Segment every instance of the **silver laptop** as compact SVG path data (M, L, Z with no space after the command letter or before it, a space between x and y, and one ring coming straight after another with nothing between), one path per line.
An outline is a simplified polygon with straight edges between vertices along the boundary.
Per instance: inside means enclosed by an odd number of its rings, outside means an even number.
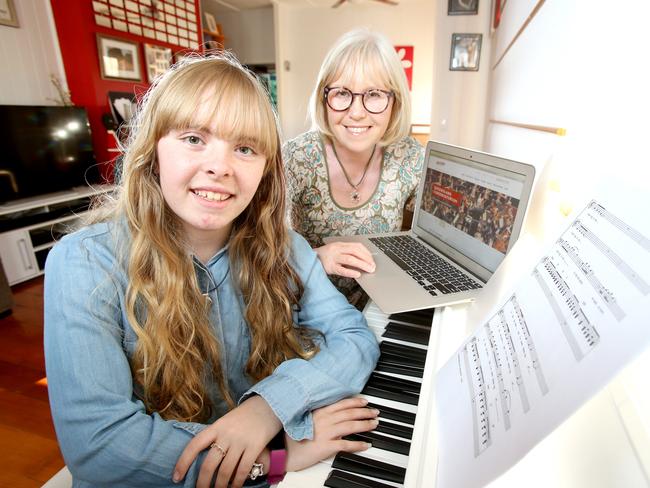
M363 273L357 281L384 313L392 313L446 305L472 300L493 274L519 236L533 185L535 170L533 166L481 152L431 141L426 146L425 160L411 231L371 235L328 237L325 242L342 241L363 243L373 254L376 265L375 273Z

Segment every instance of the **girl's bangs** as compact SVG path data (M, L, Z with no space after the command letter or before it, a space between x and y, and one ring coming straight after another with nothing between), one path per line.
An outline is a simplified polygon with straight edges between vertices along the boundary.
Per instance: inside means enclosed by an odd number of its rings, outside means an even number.
M160 137L172 130L195 128L209 129L214 135L222 139L250 145L268 159L274 156L278 148L278 137L275 117L266 94L241 72L232 71L206 77L203 82L183 87L182 83L167 92L167 98L160 106L165 108L163 113L159 114L157 132Z

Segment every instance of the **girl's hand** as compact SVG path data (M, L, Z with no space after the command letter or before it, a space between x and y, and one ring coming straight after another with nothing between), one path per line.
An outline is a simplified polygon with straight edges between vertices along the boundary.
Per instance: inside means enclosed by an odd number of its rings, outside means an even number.
M246 479L256 459L270 441L282 428L281 423L265 400L260 396L252 396L198 434L188 444L181 455L175 467L173 480L177 483L184 477L189 467L203 449L210 448L202 464L196 486L200 488L208 488L215 472L217 473L215 488L231 487L240 488Z
M356 242L333 242L315 249L318 256L327 274L332 275L338 275L351 278L357 278L361 276L360 270L370 273L375 271L375 263L371 253L363 244Z
M367 449L371 446L365 442L342 440L343 436L375 429L378 423L377 417L379 413L377 410L366 408L367 400L360 398L348 398L328 406L313 411L314 433L313 440L295 441L285 434L285 439L287 451L287 471L298 471L306 468L341 451L348 452L359 452Z

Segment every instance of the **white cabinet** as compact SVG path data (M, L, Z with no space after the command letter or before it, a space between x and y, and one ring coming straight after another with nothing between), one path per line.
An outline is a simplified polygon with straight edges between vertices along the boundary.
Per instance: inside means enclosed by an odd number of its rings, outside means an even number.
M15 231L7 232L0 234L0 254L7 279L10 285L38 276L39 272L29 234L27 230L20 229Z
M80 223L94 196L109 192L112 188L109 184L97 187L77 189L14 202L0 206L0 257L9 284L13 285L42 274L48 252L60 237L76 229Z

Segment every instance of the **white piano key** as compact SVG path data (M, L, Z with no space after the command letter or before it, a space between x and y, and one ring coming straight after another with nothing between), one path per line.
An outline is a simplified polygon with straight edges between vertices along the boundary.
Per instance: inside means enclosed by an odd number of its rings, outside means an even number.
M383 405L388 407L415 414L417 410L417 406L405 403L398 402L393 400L380 398L372 395L361 394L357 397L365 398L370 402L380 406ZM379 407L380 412L382 407Z
M388 338L382 337L380 341L381 342L385 341L412 347L424 350L426 351L428 346L424 345L415 343L392 338Z
M400 379L421 383L421 378L418 377L405 375L394 373L383 371L375 371L380 374L393 377L397 379Z
M402 454L396 453L382 449L371 447L369 449L355 453L360 456L372 459L396 466L406 468L408 464L408 456Z

